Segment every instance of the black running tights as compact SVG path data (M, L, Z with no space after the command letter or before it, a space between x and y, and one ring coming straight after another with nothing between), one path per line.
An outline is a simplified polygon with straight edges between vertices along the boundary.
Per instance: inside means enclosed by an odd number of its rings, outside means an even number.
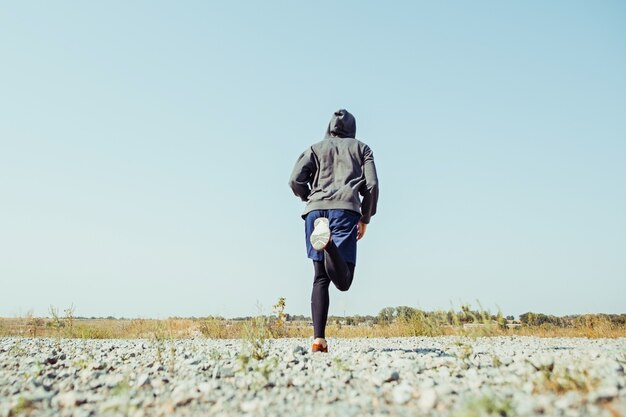
M311 300L312 317L314 329L314 338L325 338L325 329L327 321L329 305L329 285L331 281L340 291L347 291L351 286L354 274L355 264L345 262L335 244L331 240L324 251L324 261L313 261L314 267L314 279Z

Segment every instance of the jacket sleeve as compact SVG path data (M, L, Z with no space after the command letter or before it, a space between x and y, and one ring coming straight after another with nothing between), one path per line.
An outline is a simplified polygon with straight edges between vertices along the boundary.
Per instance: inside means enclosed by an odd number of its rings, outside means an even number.
M371 217L376 214L379 191L378 179L375 166L373 153L370 148L366 145L363 151L363 170L365 179L365 183L363 187L361 187L360 194L362 195L361 210L361 221L367 225L370 221Z
M313 153L311 147L301 154L296 163L293 170L289 181L289 185L295 195L299 197L302 201L306 202L310 193L310 184L315 172L315 162Z

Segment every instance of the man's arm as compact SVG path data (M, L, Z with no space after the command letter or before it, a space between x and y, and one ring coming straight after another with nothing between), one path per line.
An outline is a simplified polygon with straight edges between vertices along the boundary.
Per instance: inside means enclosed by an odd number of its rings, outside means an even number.
M378 179L377 176L373 153L370 148L366 145L363 152L364 158L364 164L363 166L365 179L365 183L360 192L363 198L361 205L361 218L360 222L365 225L369 224L371 218L376 212L379 193ZM365 233L365 227L362 227L361 238Z
M315 163L312 150L309 147L298 159L293 170L289 181L289 185L295 195L299 197L302 201L306 202L310 193L310 186L309 186L315 170Z

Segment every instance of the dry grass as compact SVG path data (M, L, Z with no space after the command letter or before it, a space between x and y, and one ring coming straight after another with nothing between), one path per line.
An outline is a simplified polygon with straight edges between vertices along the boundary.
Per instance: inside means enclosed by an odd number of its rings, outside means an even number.
M63 318L37 318L29 316L21 318L0 318L0 336L43 337L81 338L92 339L115 338L142 338L151 339L163 337L170 339L190 338L199 336L224 339L241 339L249 337L250 329L258 327L258 320L228 320L219 318L191 319L167 319L163 320L149 319L72 319L71 324ZM326 336L344 338L363 338L453 335L474 337L485 336L585 337L590 338L613 338L626 337L626 326L615 326L609 321L598 317L588 320L581 320L577 326L564 328L552 325L507 327L489 320L479 321L469 324L447 324L440 320L417 315L413 317L403 319L399 318L388 324L344 325L337 323L329 323ZM268 338L289 337L308 337L312 335L312 326L306 322L282 322L268 318L264 321Z
M0 327L3 336L40 337L53 337L99 339L112 338L153 338L158 334L165 332L173 338L184 338L193 336L192 332L198 328L197 320L187 319L168 319L164 320L146 319L117 320L113 319L74 319L71 326L62 319L57 321L53 318L26 318L0 318Z
M569 367L562 366L558 366L552 361L542 364L532 364L537 372L536 377L533 381L534 386L533 391L537 393L553 392L560 395L570 391L576 391L587 394L595 390L601 382L599 378L590 374L587 369L573 369Z

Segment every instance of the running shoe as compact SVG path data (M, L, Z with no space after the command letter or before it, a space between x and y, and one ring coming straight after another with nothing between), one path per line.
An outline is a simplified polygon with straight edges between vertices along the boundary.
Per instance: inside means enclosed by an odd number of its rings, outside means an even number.
M320 343L313 343L312 346L312 352L322 352L327 353L328 351L328 346L325 346L325 347Z
M319 251L323 250L331 239L331 234L329 226L329 220L324 217L318 217L314 222L314 229L310 237L310 241L312 245L315 250Z

